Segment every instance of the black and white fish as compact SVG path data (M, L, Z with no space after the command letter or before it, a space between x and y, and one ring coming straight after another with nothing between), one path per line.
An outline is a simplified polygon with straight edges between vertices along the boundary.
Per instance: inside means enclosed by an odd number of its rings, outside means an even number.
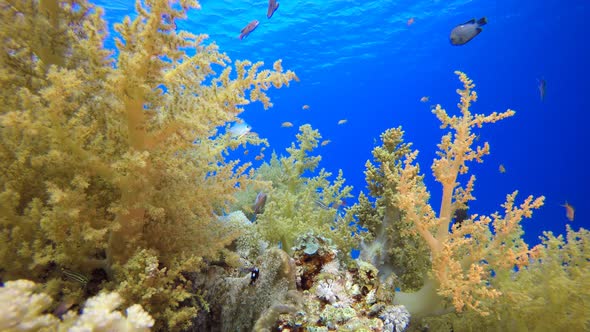
M480 27L488 23L486 17L484 17L478 20L472 19L469 21L458 25L452 29L450 36L450 41L452 45L463 45L470 41L476 36L484 30Z

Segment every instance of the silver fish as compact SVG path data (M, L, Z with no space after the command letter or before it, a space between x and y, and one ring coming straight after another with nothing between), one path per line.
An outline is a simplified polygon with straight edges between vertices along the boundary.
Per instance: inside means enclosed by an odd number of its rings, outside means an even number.
M273 16L274 12L278 9L279 5L279 3L275 0L269 0L267 12L267 18L269 19Z
M257 20L253 20L244 27L241 31L239 38L241 40L246 37L253 31L254 31L259 24L259 21Z
M450 36L450 41L452 45L463 45L470 41L476 36L484 29L480 28L487 23L487 19L484 17L476 21L475 19L471 19L471 20L462 24L458 25L452 29Z

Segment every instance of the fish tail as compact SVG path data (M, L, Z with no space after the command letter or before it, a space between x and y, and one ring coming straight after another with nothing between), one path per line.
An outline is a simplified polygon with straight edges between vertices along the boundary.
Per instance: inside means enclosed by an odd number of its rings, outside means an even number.
M485 17L481 17L483 18L480 18L477 22L479 26L482 26L487 24L488 22L487 23L487 18Z

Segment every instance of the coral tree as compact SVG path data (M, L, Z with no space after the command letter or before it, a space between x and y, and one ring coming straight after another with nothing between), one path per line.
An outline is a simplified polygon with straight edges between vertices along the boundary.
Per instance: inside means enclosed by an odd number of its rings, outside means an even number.
M280 244L287 253L292 253L292 248L297 238L309 232L326 236L335 242L341 251L341 255L349 257L350 250L358 245L358 241L352 220L352 216L339 214L339 208L345 198L350 196L352 186L346 186L341 169L333 182L329 179L332 174L324 169L317 172L321 156L312 154L322 138L319 132L307 124L301 126L297 135L297 144L292 142L291 147L287 148L288 156L278 157L274 152L269 163L264 163L257 171L257 178L272 182L272 188L269 193L269 198L263 213L257 217L256 224L258 232L268 241L274 245Z
M223 153L241 144L259 144L264 141L253 135L235 138L216 130L230 121L238 121L244 105L260 100L266 109L272 105L265 91L273 86L278 88L297 78L293 72L282 70L280 60L274 63L273 70L261 69L263 64L238 61L231 67L229 58L212 43L203 44L207 36L176 31L175 21L186 17L187 10L198 7L197 1L183 0L176 2L148 0L136 2L137 15L116 25L116 50L105 49L104 42L107 33L102 9L82 0L2 1L0 36L4 42L0 57L0 137L0 243L0 276L2 280L25 278L45 283L45 292L56 298L69 293L78 295L78 303L95 291L63 279L63 270L74 271L90 279L90 284L117 290L128 304L139 303L156 318L156 327L179 328L195 314L195 307L179 305L196 300L186 290L187 281L180 271L197 271L207 260L218 259L220 250L236 237L215 218L214 212L223 208L236 191L254 181L247 172L249 165L226 159Z
M476 147L476 136L472 130L514 115L512 110L488 115L472 114L470 108L477 98L472 81L464 73L456 72L464 87L456 91L462 99L458 105L461 114L451 116L439 105L432 111L450 132L443 136L432 169L435 178L442 186L441 205L437 215L429 202L430 197L416 161L418 151L412 151L409 145L403 143L401 128L391 129L382 135L384 147L373 151L379 166L368 163L366 173L370 191L377 199L374 205L363 195L355 208L361 224L367 227L370 235L361 252L361 258L370 259L384 273L399 277L402 290L395 293L394 303L405 306L410 312L415 323L412 328L420 327L419 320L426 317L425 324L438 331L467 330L478 326L485 330L542 330L549 326L559 326L563 329L579 330L588 329L590 322L583 312L590 298L587 285L590 258L588 230L581 229L576 232L568 228L567 242L549 233L543 243L531 249L522 239L522 221L543 205L544 197L528 197L517 204L517 191L507 195L503 213L495 212L491 216L473 215L459 223L452 222L456 211L463 209L475 198L473 194L475 178L472 174L463 187L458 179L469 171L468 163L472 161L482 162L482 158L490 152L488 142ZM407 282L410 275L418 278L423 284L419 291ZM423 263L422 242L427 248L430 264ZM569 317L566 322L555 323L560 315ZM391 230L395 230L399 237L392 236ZM569 293L575 289L579 290L577 294ZM392 250L389 246L402 246ZM536 284L545 285L541 290ZM419 242L413 235L419 235Z

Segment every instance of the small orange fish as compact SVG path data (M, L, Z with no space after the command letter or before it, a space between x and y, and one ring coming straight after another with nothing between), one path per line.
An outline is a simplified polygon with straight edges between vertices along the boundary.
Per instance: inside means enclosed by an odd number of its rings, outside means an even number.
M258 161L263 159L264 158L264 154L260 153L262 154L260 154L256 156L255 155L255 160L256 160Z
M413 23L414 25L415 19L416 18L412 17L407 20L407 25L408 27L412 25Z
M506 170L503 164L500 164L499 167L499 172L501 173L505 173L506 171Z
M347 123L347 119L342 119L338 121L338 125L341 125Z
M323 146L325 146L331 142L331 140L325 140L323 141L322 141L320 145Z
M565 208L566 212L566 216L569 221L574 221L574 216L575 210L573 206L566 202L562 205L561 206Z
M307 105L303 105L302 108L304 110L309 110L310 108L310 106L306 104Z
M285 121L287 122L283 122L281 125L281 127L287 128L292 127L293 127L293 124L291 122Z
M429 100L429 96L424 96L420 98L420 101L424 103L428 102Z

